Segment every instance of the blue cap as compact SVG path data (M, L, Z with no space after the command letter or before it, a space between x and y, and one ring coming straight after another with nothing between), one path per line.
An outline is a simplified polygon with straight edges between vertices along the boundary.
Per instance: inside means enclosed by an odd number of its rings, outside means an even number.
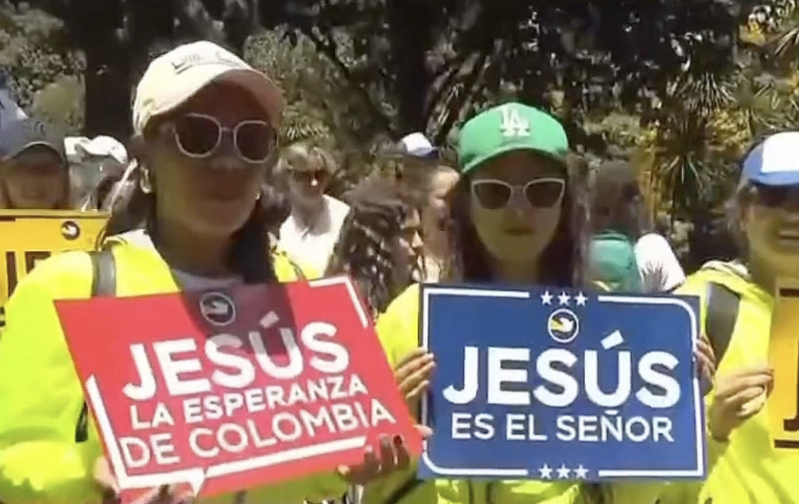
M0 162L15 157L32 148L38 146L48 148L58 155L64 166L67 166L67 161L63 136L43 123L33 118L21 118L4 123L0 132Z
M799 185L799 131L789 131L775 134L768 137L749 152L743 162L740 185L751 182L769 186L780 186Z

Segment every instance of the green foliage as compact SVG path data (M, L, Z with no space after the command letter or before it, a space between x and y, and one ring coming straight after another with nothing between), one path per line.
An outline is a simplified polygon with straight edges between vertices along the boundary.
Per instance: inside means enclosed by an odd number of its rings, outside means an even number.
M56 19L37 10L25 8L14 9L0 1L0 67L12 76L14 90L20 105L26 109L33 103L36 93L51 83L65 76L80 76L83 68L82 60L76 54L65 49L61 35L62 24Z
M62 76L36 93L30 108L32 115L48 122L67 134L76 136L80 135L84 121L85 88L81 79L74 76Z

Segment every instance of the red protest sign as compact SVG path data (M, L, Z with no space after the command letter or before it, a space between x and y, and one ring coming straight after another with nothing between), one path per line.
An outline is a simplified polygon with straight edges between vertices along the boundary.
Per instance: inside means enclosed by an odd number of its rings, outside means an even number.
M421 444L368 317L349 278L335 277L311 282L240 287L234 290L121 298L57 301L56 306L73 358L112 467L123 490L187 482L197 495L211 496L335 469L339 465L360 463L364 448L381 434L404 435L413 454L421 452Z

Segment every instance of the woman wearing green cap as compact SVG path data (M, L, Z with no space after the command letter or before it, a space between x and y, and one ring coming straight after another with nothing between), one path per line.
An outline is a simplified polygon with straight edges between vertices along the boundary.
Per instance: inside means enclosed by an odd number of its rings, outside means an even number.
M483 112L466 123L460 132L458 151L461 163L461 176L448 198L450 244L453 248L445 270L447 280L482 283L541 284L568 287L585 285L584 251L588 236L588 211L581 181L569 174L566 159L569 146L565 130L556 119L537 109L517 103L507 103ZM413 470L395 472L391 476L365 486L363 504L575 504L614 503L651 504L657 496L657 486L643 485L604 486L574 482L417 480ZM418 348L418 286L413 286L397 298L378 321L377 330L389 360L395 368L397 380L412 409L416 409L418 397L426 390L434 364L433 356Z

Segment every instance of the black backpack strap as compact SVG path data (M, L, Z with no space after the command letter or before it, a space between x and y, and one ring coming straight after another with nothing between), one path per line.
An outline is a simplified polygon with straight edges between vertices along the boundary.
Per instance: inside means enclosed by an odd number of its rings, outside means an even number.
M93 271L93 277L91 289L91 297L104 296L112 296L116 295L116 268L114 256L110 249L105 249L90 253Z
M717 364L721 362L729 346L738 316L740 301L740 295L724 285L714 282L709 282L708 287L706 306L707 310L705 325L705 331L713 349Z
M295 274L295 280L300 281L305 280L306 278L304 273L298 264L293 261L294 260L289 259L289 262Z
M116 295L116 273L115 260L112 252L108 249L104 249L99 251L89 253L92 264L92 268L93 274L91 288L91 297L104 296L112 296ZM86 402L84 401L76 423L75 434L75 442L80 443L85 442L88 438L88 410Z

